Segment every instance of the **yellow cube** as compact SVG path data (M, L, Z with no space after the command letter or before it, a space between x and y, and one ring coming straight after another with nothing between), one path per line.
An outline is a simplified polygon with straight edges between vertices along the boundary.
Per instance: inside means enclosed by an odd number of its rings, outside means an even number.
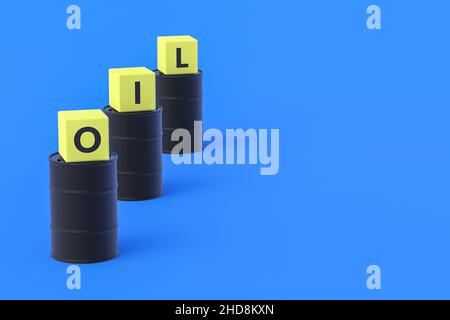
M102 111L103 110L88 110L62 111L58 112L58 135L59 153L66 162L81 162L109 160L109 122L108 118Z
M152 71L144 67L135 67L133 68L117 68L109 69L109 105L117 111L120 112L134 112L154 110L156 109L156 90L155 73Z
M193 74L198 73L198 41L194 38L190 36L161 36L157 38L157 66L158 70L167 75L188 74Z

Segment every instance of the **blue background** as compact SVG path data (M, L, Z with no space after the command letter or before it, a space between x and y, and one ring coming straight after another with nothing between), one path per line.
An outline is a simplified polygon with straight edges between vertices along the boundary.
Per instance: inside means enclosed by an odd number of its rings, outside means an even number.
M449 26L450 4L447 0L414 2L408 1L126 1L76 1L3 2L0 9L1 58L0 193L1 197L0 248L0 298L45 298L68 299L89 298L210 299L220 298L289 299L316 298L450 298L450 196L450 153ZM49 220L48 155L57 149L57 114L59 110L102 107L108 103L107 71L109 67L156 66L156 36L190 34L199 39L200 66L204 71L204 127L225 128L280 128L280 173L275 176L259 176L259 166L174 166L166 155L164 159L164 197L152 201L119 203L121 257L109 262L82 266L82 291L66 290L66 265L49 258ZM369 31L366 27L366 7L374 2L382 8L382 31ZM82 30L70 32L66 27L66 7L74 2L82 9ZM366 268L373 263L382 268L382 291L366 289Z

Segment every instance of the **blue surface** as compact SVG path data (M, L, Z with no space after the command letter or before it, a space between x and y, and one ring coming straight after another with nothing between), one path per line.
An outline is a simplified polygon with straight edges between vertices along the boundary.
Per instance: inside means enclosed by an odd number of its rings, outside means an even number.
M1 54L1 149L0 298L148 298L152 299L217 298L364 298L450 298L449 258L450 224L450 113L448 20L450 4L447 0L416 3L409 1L214 1L128 1L124 3L78 0L82 13L82 31L68 31L65 24L68 1L31 3L19 2L2 3L0 13ZM175 166L165 157L165 196L152 202L119 203L121 256L108 263L82 266L82 291L68 291L65 286L67 265L49 258L49 222L48 155L57 149L57 110L101 107L108 103L107 73L108 67L143 66L155 68L157 35L191 34L200 40L200 66L204 71L204 116L206 128L280 128L280 174L270 177L259 176L259 166ZM366 7L374 2L382 7L382 31L369 31L366 27ZM373 263L382 268L382 291L371 291L366 288L366 268Z

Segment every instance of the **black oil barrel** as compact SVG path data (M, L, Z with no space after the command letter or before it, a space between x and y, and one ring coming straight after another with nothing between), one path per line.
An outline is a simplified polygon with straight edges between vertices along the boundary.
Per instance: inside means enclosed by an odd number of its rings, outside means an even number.
M117 154L111 153L109 160L105 161L66 163L57 152L49 156L50 172L51 223L51 256L58 260L73 263L92 263L110 260L118 255L117 234Z
M163 191L162 186L162 109L158 107L156 110L139 112L118 112L111 107L107 106L103 110L109 119L110 150L118 154L118 200L143 200L155 198L161 196Z
M162 106L163 110L163 153L170 153L175 145L179 143L178 141L171 141L172 132L179 128L187 129L191 137L191 152L197 152L202 150L202 130L201 126L195 130L194 121L202 121L202 79L203 73L199 70L197 74L174 75L166 75L156 69L156 99L157 105ZM196 144L194 139L198 139Z

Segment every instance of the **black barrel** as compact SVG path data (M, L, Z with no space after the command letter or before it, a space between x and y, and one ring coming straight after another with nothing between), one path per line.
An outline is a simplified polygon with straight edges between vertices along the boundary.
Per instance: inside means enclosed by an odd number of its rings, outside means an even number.
M51 255L58 260L73 263L92 263L110 260L118 255L117 232L117 155L112 152L109 160L105 161L70 163L65 162L57 152L49 156L50 170L51 217Z
M179 128L187 129L190 133L191 139L191 152L197 152L202 150L202 127L195 129L194 125L194 121L202 121L202 70L195 74L175 75L166 75L156 69L156 101L158 105L163 107L163 153L170 153L178 141L171 141L171 136L173 131ZM199 140L196 144L195 139Z
M162 196L162 109L158 107L156 110L139 112L118 112L109 106L102 109L109 118L110 149L118 154L118 181L119 185L118 190L118 196L119 200L144 200Z

